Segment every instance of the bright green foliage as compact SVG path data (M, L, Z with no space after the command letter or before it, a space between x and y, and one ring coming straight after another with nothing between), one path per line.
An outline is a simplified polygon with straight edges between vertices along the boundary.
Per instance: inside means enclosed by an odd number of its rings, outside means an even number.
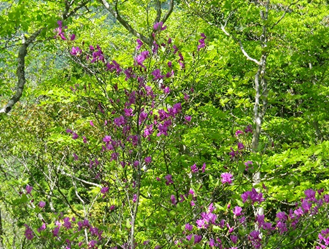
M277 210L288 212L303 197L306 189L322 189L328 193L329 131L328 101L329 35L328 4L322 1L271 1L266 24L261 17L260 11L266 12L266 3L261 1L177 1L172 14L166 23L168 27L164 41L171 37L186 60L186 69L180 69L178 64L174 66L176 71L166 106L182 101L185 115L192 116L192 122L186 126L183 119L175 123L175 131L165 139L146 141L143 153L152 156L152 167L141 181L141 193L136 220L136 242L140 245L150 239L149 249L161 244L165 248L173 247L173 241L181 239L185 223L194 224L212 201L216 207L216 214L223 219L230 213L227 204L243 206L250 219L254 219L252 205L241 202L241 194L252 189L254 173L260 172L260 182L255 185L260 190L264 183L267 201L259 206L264 207L267 221L274 221ZM4 247L43 248L64 245L49 232L55 227L54 221L60 219L60 211L67 217L74 217L78 220L88 219L101 230L111 246L124 244L129 236L131 217L127 195L131 198L135 190L131 185L136 173L132 168L122 168L101 152L104 137L110 132L104 125L104 121L113 119L111 112L101 113L98 106L101 102L106 110L115 106L108 100L117 98L112 88L116 83L121 91L133 86L134 82L107 72L98 64L94 68L106 83L102 84L68 54L71 46L80 46L85 52L90 45L99 45L110 60L114 59L124 68L133 65L132 56L136 56L136 38L108 13L99 1L89 1L64 21L70 33L76 34L76 41L62 41L54 38L58 20L62 19L66 1L2 1L0 7L0 106L4 106L13 94L16 83L16 58L24 34L27 38L39 29L44 28L33 44L29 46L26 61L27 82L21 100L8 115L1 114L0 155L0 179L4 182L0 188L1 238L0 242ZM239 41L250 57L258 60L263 53L268 53L265 76L268 86L267 106L257 151L252 151L252 133L235 136L235 132L251 124L254 130L255 76L259 67L242 53ZM148 37L152 36L153 22L156 16L156 1L124 1L119 3L118 10L134 29ZM316 218L300 237L297 231L290 231L283 240L279 235L271 237L266 248L276 248L280 245L287 245L280 248L311 248L315 243L318 229L329 227L327 220ZM196 192L197 206L191 207L192 196L173 207L169 197L188 193L190 188ZM150 68L165 67L168 60L178 61L173 55L160 55L150 63ZM231 172L234 176L234 184L224 188L220 180L222 172ZM32 242L24 238L24 224L28 224L38 236ZM102 179L95 179L98 171L89 168L90 160L101 161ZM229 154L230 148L237 150L238 141L245 145L245 150L233 159ZM207 172L196 175L191 174L191 165L196 164L200 170L203 163L207 164ZM205 49L197 50L201 31L207 36ZM86 240L83 234L72 234L68 231L62 238L72 240L78 235L78 241ZM267 47L263 48L260 39L264 26L267 27ZM164 175L173 174L175 186L165 184ZM71 129L79 134L80 140L73 140L65 129ZM33 197L24 193L26 184L33 185ZM48 224L48 231L36 232L43 220ZM101 188L110 185L110 191L102 199ZM244 163L250 159L254 166L247 171ZM47 201L46 209L38 208L39 201ZM212 226L213 232L222 233L220 226ZM79 1L74 1L70 11L79 6ZM167 2L162 4L164 13L170 6ZM89 143L83 143L80 133L87 137ZM186 248L199 248L190 241ZM190 101L183 101L188 92ZM151 49L145 44L142 50ZM74 152L80 160L74 160Z

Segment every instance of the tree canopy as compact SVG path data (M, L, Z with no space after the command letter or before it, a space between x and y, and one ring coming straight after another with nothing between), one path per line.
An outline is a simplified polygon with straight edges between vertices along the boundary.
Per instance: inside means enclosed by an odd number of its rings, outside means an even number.
M270 0L264 1L220 0L128 0L88 0L24 1L2 0L0 4L0 154L0 248L256 248L327 248L329 244L328 204L329 200L329 118L328 114L329 78L329 1L307 0Z

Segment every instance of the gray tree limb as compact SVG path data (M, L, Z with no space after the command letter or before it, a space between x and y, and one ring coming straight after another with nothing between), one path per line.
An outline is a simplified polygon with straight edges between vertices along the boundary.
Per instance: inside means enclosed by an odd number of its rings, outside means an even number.
M174 8L174 0L170 0L169 4L169 8L168 11L164 17L163 16L162 22L165 23L171 14Z
M119 21L121 25L125 27L128 32L140 39L149 46L151 47L152 46L152 42L151 39L148 38L142 34L136 31L127 21L123 19L119 12L117 8L117 1L115 2L115 6L113 9L110 5L106 0L101 0L102 3L106 10L107 10Z
M17 58L17 65L16 74L18 79L17 82L16 87L16 91L14 95L2 109L0 109L0 113L9 113L14 105L19 101L23 93L24 87L26 82L25 73L25 58L27 54L29 45L31 45L42 31L45 28L41 28L35 32L28 38L26 38L24 34L22 37L22 45L20 46ZM70 12L69 11L75 1L76 0L72 0L70 1L66 0L65 5L65 9L63 13L63 20L67 19L68 18L74 14L80 9L85 6L90 1L88 0L82 1L79 5Z
M8 113L17 102L18 102L22 95L26 81L25 74L25 58L27 54L27 50L29 45L32 44L43 29L43 27L32 34L27 40L23 34L22 40L22 44L19 50L17 58L17 67L16 74L18 79L16 87L16 92L14 95L8 102L3 109L0 110L0 113Z
M150 47L152 47L153 43L153 39L152 34L148 35L145 35L135 30L120 14L117 7L118 7L118 1L116 0L114 6L112 6L106 1L108 0L101 0L102 3L106 10L111 13L111 15L115 17L124 28L131 34L140 39L146 44ZM174 6L174 0L170 0L169 5L169 9L168 11L162 19L161 18L162 13L161 4L160 0L156 0L156 8L157 14L154 23L156 23L160 21L160 20L164 23L165 23L171 14L173 10Z

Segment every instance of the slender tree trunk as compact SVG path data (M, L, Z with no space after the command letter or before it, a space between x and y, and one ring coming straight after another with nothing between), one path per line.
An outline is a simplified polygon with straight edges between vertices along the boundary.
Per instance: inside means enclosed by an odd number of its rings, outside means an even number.
M4 236L2 223L1 208L0 210L0 248L4 248L3 245L3 236Z
M263 119L266 111L268 90L267 86L266 75L267 58L268 54L267 49L267 25L269 6L270 1L268 0L266 4L266 12L260 11L260 14L263 21L263 29L262 34L260 38L262 50L262 54L259 63L257 72L255 76L255 92L256 90L254 109L254 117L255 129L253 135L251 148L254 153L258 153L259 149L259 143L262 126ZM259 168L253 175L252 180L254 186L258 185L261 181L261 173ZM254 212L255 218L259 215L264 215L264 209L261 207L255 207ZM260 226L259 228L258 225L254 225L256 230L260 230ZM255 189L260 193L260 189Z

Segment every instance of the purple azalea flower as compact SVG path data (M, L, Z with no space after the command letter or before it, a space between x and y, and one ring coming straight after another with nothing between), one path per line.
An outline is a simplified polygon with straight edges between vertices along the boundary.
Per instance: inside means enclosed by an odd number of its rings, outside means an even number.
M137 76L134 75L131 67L130 67L124 71L124 73L126 76L125 80L127 81L127 80L131 78L135 78Z
M226 183L230 184L232 183L232 179L233 175L229 173L222 173L221 176L222 180L221 178L221 182L224 184Z
M233 214L236 216L241 216L242 214L242 208L238 206L236 206L233 210Z
M58 226L54 228L52 232L54 237L58 237L58 235L60 227Z
M185 226L185 230L192 231L193 229L193 225L190 225L188 222Z
M151 157L147 157L144 159L146 164L147 164L151 163L152 159Z
M46 202L42 201L39 202L39 207L42 208L44 208L46 204Z
M197 164L193 164L191 167L192 174L193 173L197 173L199 169L198 168L196 165Z
M163 27L163 22L158 22L154 24L153 29L156 31L161 30L162 31L166 29L168 27L166 26Z
M276 216L279 220L283 221L286 221L287 220L287 216L285 212L280 212L279 213L278 212Z
M67 129L66 131L67 133L71 133L72 135L73 131L71 129Z
M109 191L109 187L102 187L101 189L101 193L104 194L105 194Z
M245 130L246 133L252 133L252 126L250 125L248 125Z
M29 226L25 224L24 226L26 227L25 234L26 239L28 240L32 240L34 238L34 234L32 230Z
M138 65L143 66L141 67L146 68L143 64L144 61L148 58L150 54L149 51L142 51L144 52L140 52L142 53L136 57L135 60L136 61Z
M77 139L79 137L77 133L73 132L72 137L72 139Z
M244 134L243 131L239 130L238 129L235 133L236 138L237 137L241 134Z
M156 69L151 73L154 77L153 81L154 80L162 79L163 77L163 75L161 75L160 69Z
M307 189L309 190L305 190L304 192L307 200L315 201L315 196L316 192L312 189Z
M244 202L245 202L249 199L251 199L253 205L255 202L259 202L260 203L264 201L263 195L262 193L258 193L253 187L251 191L247 191L242 194L241 197L243 201Z
M243 150L244 148L244 147L243 143L238 142L240 143L238 143L238 148L239 150Z
M177 46L175 45L173 45L174 52L172 53L175 54L176 54L178 50Z
M136 41L138 45L137 45L136 49L138 50L142 47L143 43L140 39L137 39Z
M206 163L203 163L202 169L202 173L204 173L206 168Z
M231 157L232 158L236 156L236 152L234 151L232 147L231 148L230 147L231 151L229 154Z
M231 235L230 238L233 243L236 244L238 240L238 237L234 235Z
M26 194L30 194L33 188L32 186L28 185L26 187Z
M133 116L133 109L129 108L130 109L124 108L124 112L125 116Z
M70 54L74 56L77 56L81 54L82 52L82 50L78 47L72 47Z
M41 227L38 228L38 232L40 233L41 231L45 230L47 226L46 227L46 223L43 223Z
M169 174L164 177L166 180L166 185L169 185L174 183L172 179L172 175Z
M117 127L122 126L126 123L124 118L125 117L121 116L117 118L114 118L114 121L115 125L119 126Z
M170 92L170 88L169 87L165 87L164 92L165 94L169 94Z
M174 205L176 205L177 202L175 196L173 195L171 195L171 196L170 200L171 198L171 203Z
M192 117L190 116L185 116L185 120L188 122L190 122Z

